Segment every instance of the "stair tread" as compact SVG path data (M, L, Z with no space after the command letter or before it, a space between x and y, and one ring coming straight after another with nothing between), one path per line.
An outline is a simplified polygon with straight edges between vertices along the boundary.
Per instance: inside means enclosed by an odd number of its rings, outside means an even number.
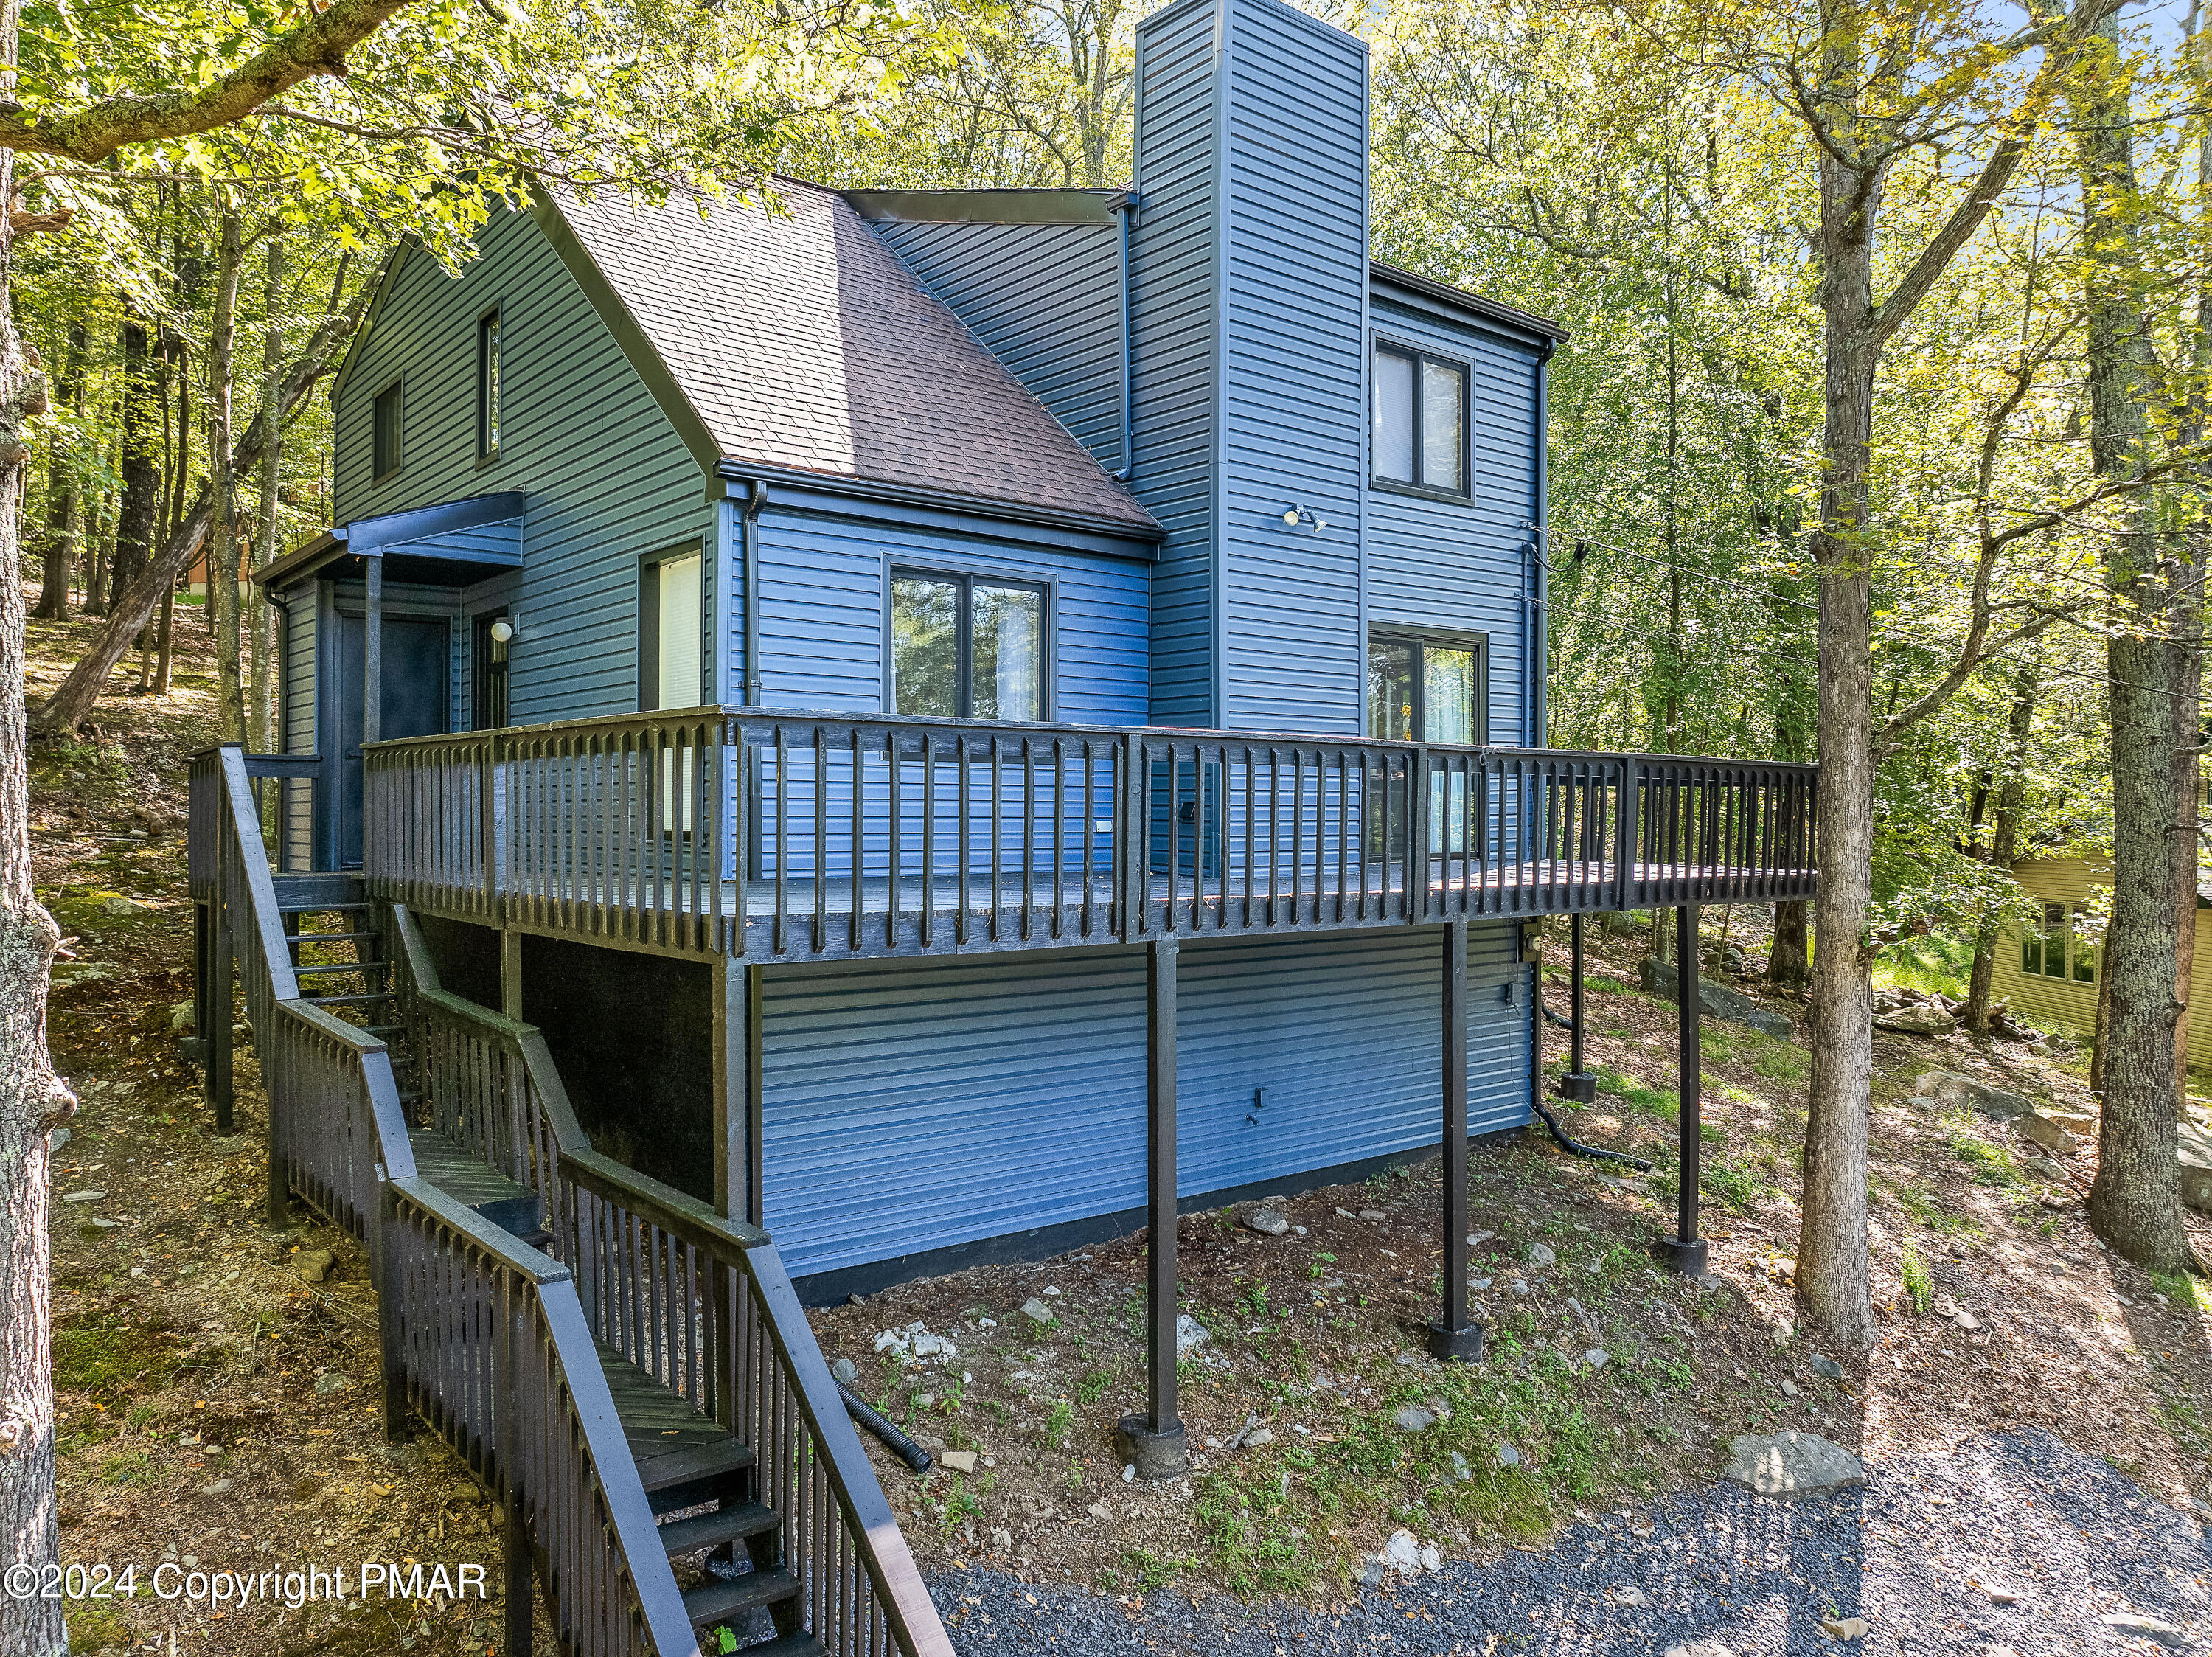
M289 935L289 940L295 945L306 942L328 942L366 941L376 939L379 935L374 930L349 930L332 932L299 932Z
M390 1001L394 998L388 990L365 993L325 996L309 996L301 998L313 1004L323 1006L355 1005Z
M373 903L364 900L357 902L349 901L291 904L278 904L279 913L286 914L367 912L374 907Z
M794 1599L802 1591L796 1577L781 1569L752 1572L731 1579L713 1578L684 1592L684 1602L695 1626L704 1628L753 1610Z
M733 1437L723 1434L717 1441L687 1443L671 1441L672 1447L659 1454L650 1453L654 1441L631 1439L632 1453L636 1457L641 1483L647 1494L750 1468L757 1459L751 1449Z
M390 962L380 960L357 961L348 963L313 964L295 964L294 970L295 978L302 975L365 973L388 970Z
M799 1632L755 1645L738 1647L739 1657L827 1657L823 1648L811 1633Z
M726 1503L717 1511L662 1525L659 1532L666 1551L672 1559L776 1530L781 1523L779 1514L759 1502Z

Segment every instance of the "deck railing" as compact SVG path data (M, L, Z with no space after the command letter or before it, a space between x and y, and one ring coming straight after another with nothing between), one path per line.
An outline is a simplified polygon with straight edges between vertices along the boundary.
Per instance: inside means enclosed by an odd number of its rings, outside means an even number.
M270 1112L271 1206L295 1191L364 1242L376 1271L384 1343L387 1428L396 1432L410 1402L501 1492L527 1543L550 1562L550 1597L567 1650L616 1657L698 1657L698 1646L622 1432L568 1270L492 1227L417 1178L386 1043L300 1000L246 754L224 747L192 757L190 819L201 838L192 874L234 944ZM213 1016L230 1017L227 992L217 997Z
M444 991L410 914L394 909L404 1003L424 1072L431 1123L545 1200L551 1252L573 1274L591 1335L753 1447L758 1499L781 1518L786 1567L804 1586L803 1624L834 1657L951 1657L949 1642L807 1324L776 1249L766 1234L592 1150L538 1031Z
M769 960L1133 941L1161 933L1273 933L1811 895L1816 770L1784 764L1236 733L946 721L708 708L374 744L365 754L364 874L376 895L444 913L679 953L727 953Z

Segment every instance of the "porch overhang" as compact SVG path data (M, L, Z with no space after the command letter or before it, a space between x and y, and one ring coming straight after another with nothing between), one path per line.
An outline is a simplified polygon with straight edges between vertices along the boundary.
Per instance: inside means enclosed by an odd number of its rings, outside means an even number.
M301 546L252 572L252 579L275 591L322 574L356 574L369 557L381 558L384 580L398 584L453 588L469 587L504 570L519 569L522 560L522 524L526 496L520 491L484 495L356 520L329 529Z

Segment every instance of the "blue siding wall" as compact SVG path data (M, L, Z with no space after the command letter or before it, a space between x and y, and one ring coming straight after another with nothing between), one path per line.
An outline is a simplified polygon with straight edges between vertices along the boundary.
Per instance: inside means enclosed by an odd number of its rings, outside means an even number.
M1137 493L1171 532L1155 588L1155 716L1176 722L1357 733L1361 705L1359 541L1365 369L1366 203L1366 52L1361 42L1273 0L1186 0L1140 25L1135 306ZM1296 502L1328 521L1327 532L1285 526L1281 514Z
M1133 230L1132 304L1133 490L1167 532L1152 582L1152 719L1161 723L1205 726L1214 723L1213 548L1218 328L1215 0L1188 0L1146 19L1138 28L1136 168L1143 203Z
M887 564L1015 577L1051 585L1052 717L1066 722L1132 725L1144 720L1149 663L1146 625L1152 565L1137 558L1113 556L1038 529L849 503L779 490L758 518L763 702L769 706L864 713L882 711L884 664L884 607ZM729 673L732 683L742 680L742 624L731 630ZM732 538L725 564L737 566L737 515L731 514L725 533Z
M1376 294L1371 326L1376 338L1414 344L1471 365L1472 500L1466 504L1372 489L1368 502L1367 611L1370 628L1412 627L1487 632L1490 642L1490 739L1500 744L1533 743L1537 737L1526 691L1529 635L1528 526L1534 515L1539 361L1535 348L1469 324L1454 324L1427 310L1391 302L1386 289Z
M510 662L509 716L521 723L624 711L637 706L637 561L643 556L712 538L714 517L700 469L531 214L495 210L478 235L478 254L453 277L419 250L404 256L334 395L336 515L337 521L495 491L526 490L524 574L511 602L517 632ZM489 463L477 460L476 362L477 320L494 308L501 313L502 381L501 454ZM372 401L395 379L403 385L402 467L380 483L370 479Z
M881 963L837 974L769 972L763 1001L765 1220L794 1273L811 1273L1127 1210L1144 1201L1144 959L1139 951L938 964ZM1179 1185L1186 1197L1255 1183L1290 1183L1302 1173L1435 1143L1439 1111L1440 932L1424 928L1306 939L1185 944L1179 970ZM1516 927L1475 928L1470 937L1470 1127L1478 1134L1525 1123L1528 1081L1528 970L1515 959Z
M1120 420L1120 230L1116 224L1017 224L879 222L872 226L926 283L1109 471L1121 465Z
M1218 0L1231 9L1224 59L1227 187L1222 265L1225 281L1219 600L1221 725L1228 728L1359 733L1364 674L1360 655L1359 543L1365 371L1364 306L1367 276L1366 52L1363 43L1273 0ZM1281 514L1299 501L1328 522L1325 531L1285 526Z

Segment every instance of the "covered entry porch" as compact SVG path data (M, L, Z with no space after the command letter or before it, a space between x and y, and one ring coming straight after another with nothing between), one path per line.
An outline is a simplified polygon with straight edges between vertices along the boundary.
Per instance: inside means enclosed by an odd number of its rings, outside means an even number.
M522 561L525 495L501 492L339 524L254 572L282 618L279 725L290 769L279 785L279 868L289 871L359 868L362 861L363 752L377 741L504 725L509 606Z

